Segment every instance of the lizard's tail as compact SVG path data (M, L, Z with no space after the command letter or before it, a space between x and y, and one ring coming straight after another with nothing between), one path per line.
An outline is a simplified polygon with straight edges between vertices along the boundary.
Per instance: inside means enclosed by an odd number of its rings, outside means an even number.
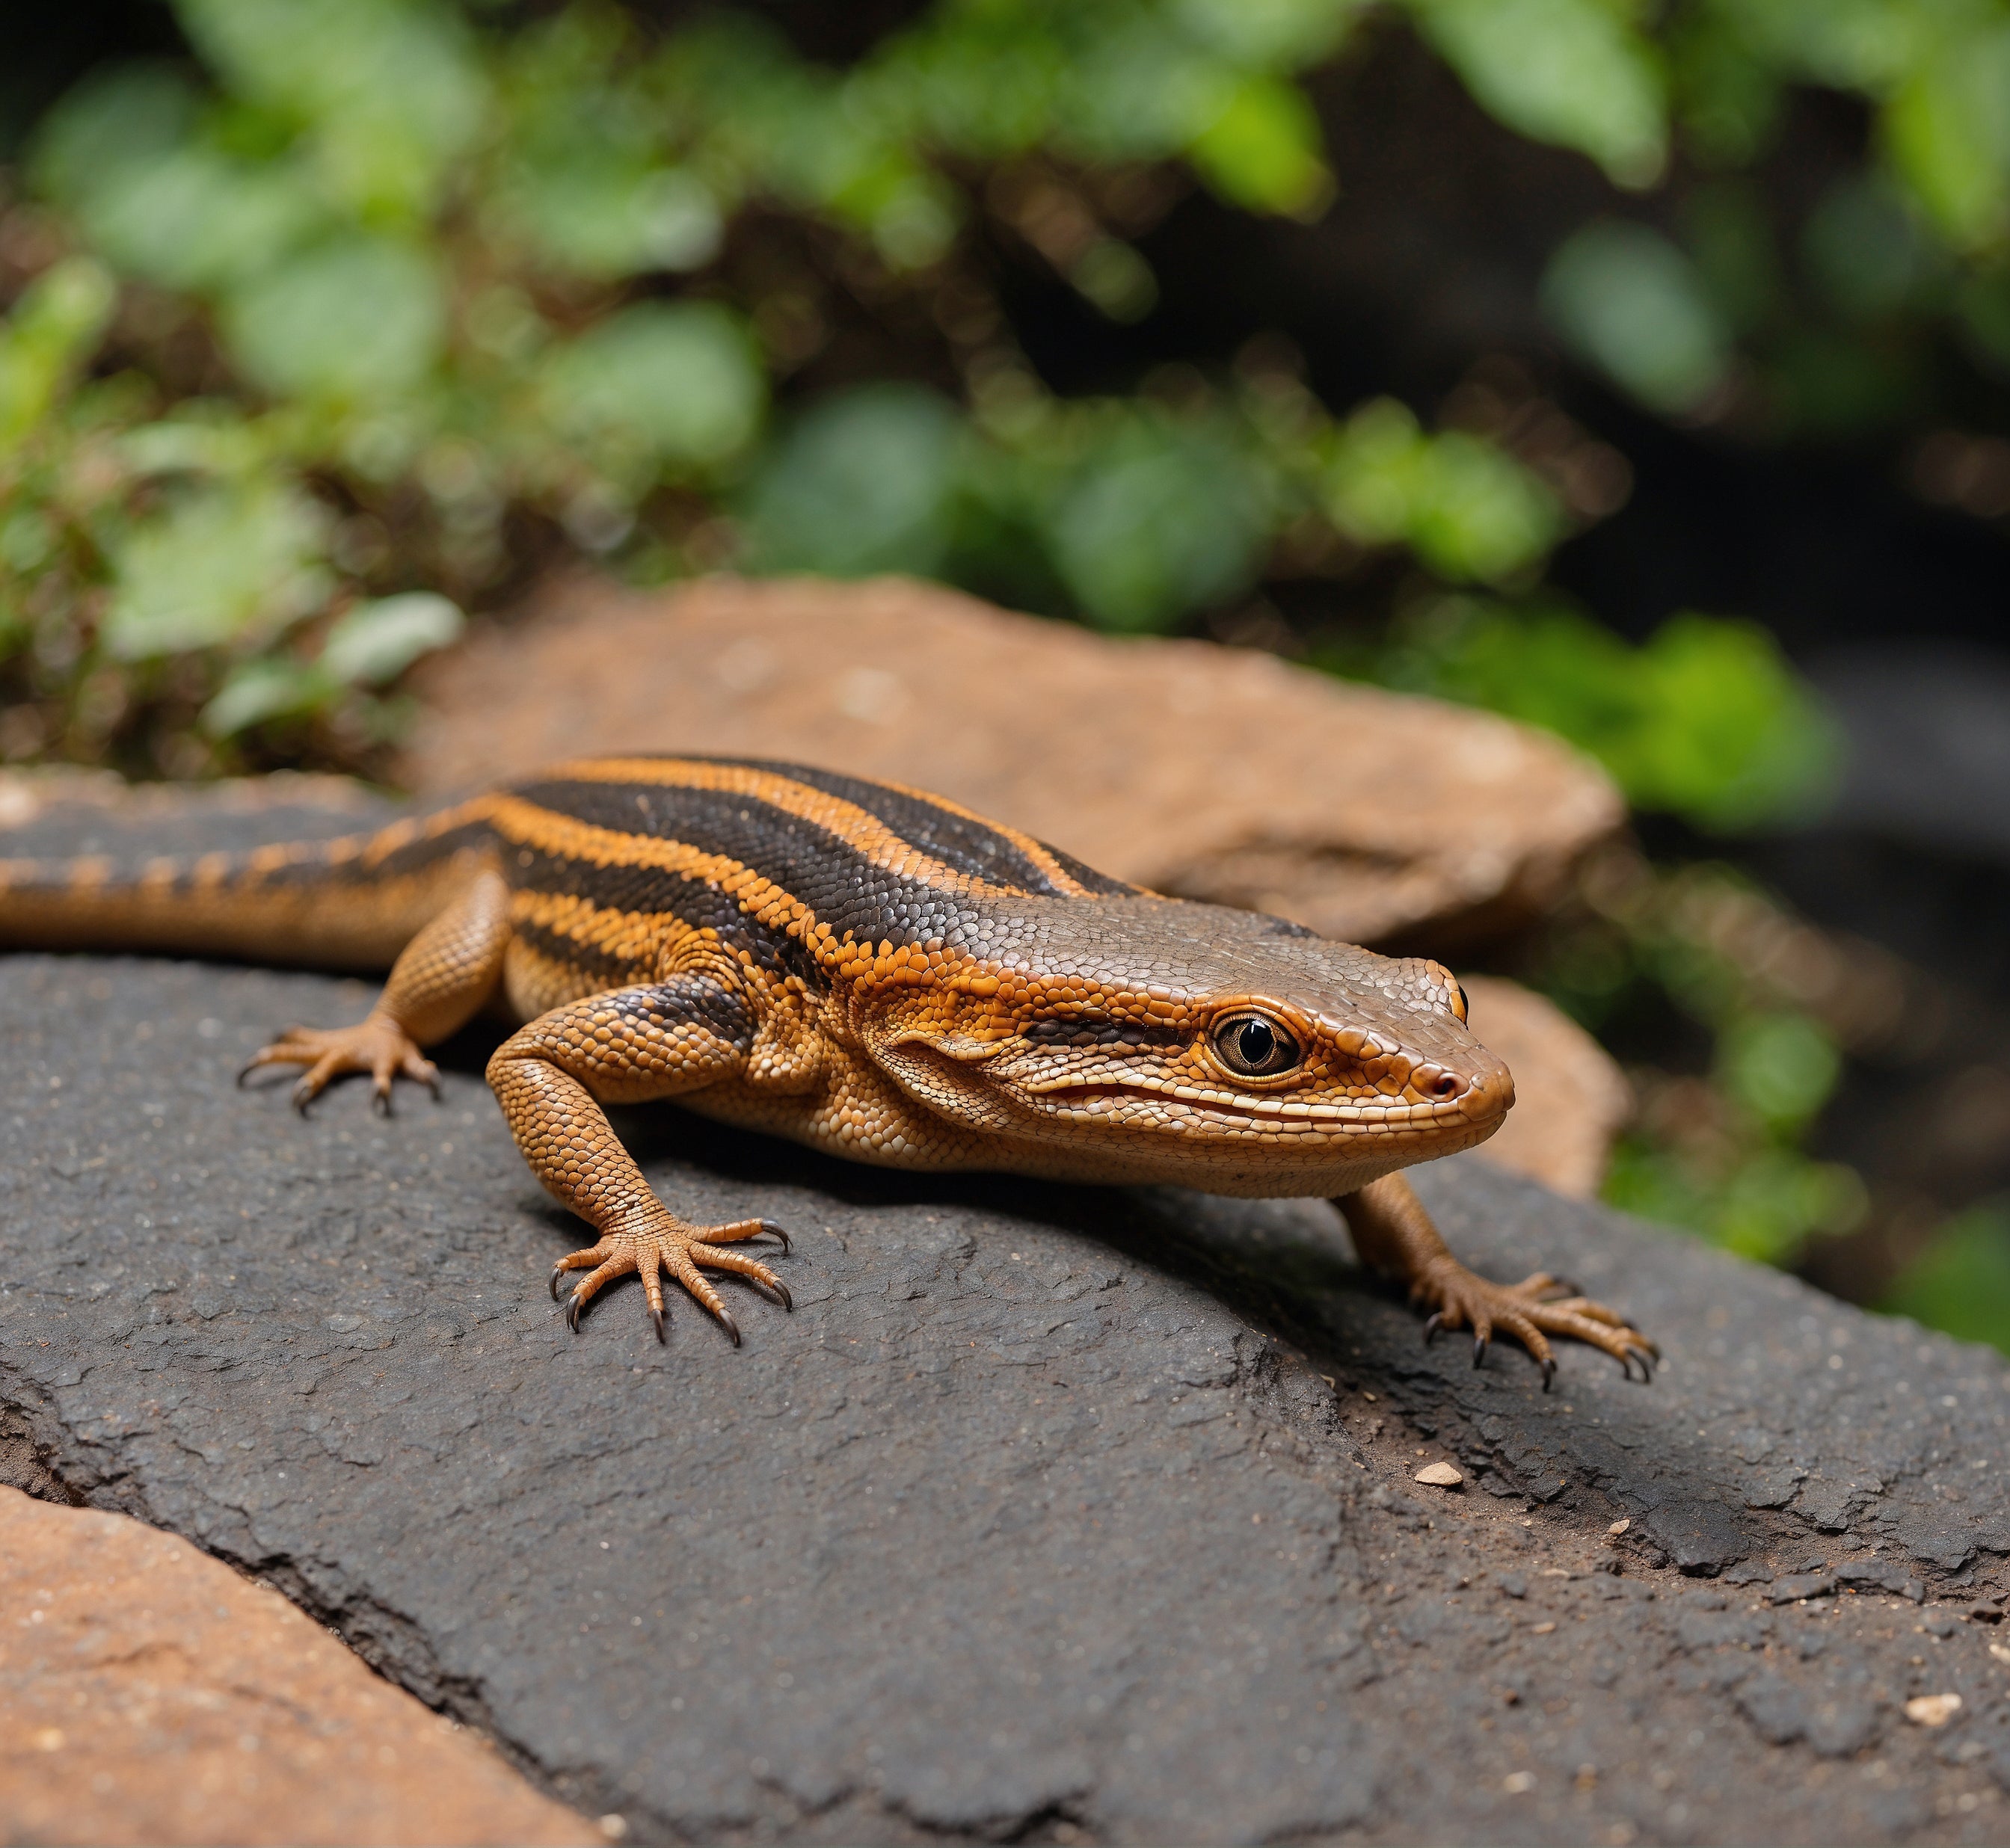
M0 948L183 953L321 969L364 971L387 969L407 942L496 856L485 797L421 820L402 821L374 833L186 857L124 859L102 854L71 859L0 859Z

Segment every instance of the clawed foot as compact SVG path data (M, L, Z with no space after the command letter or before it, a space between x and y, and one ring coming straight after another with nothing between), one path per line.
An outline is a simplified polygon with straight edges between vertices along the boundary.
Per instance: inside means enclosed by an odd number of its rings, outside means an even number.
M665 1302L660 1273L666 1270L720 1322L737 1346L742 1339L734 1319L700 1265L741 1275L790 1311L794 1300L786 1285L766 1265L743 1254L724 1247L766 1234L779 1240L784 1254L790 1249L788 1234L779 1224L766 1219L750 1219L720 1226L697 1227L661 1211L637 1228L605 1233L595 1246L559 1258L551 1276L551 1295L558 1300L559 1279L568 1272L584 1269L589 1272L574 1286L567 1300L566 1320L577 1332L581 1310L605 1284L633 1272L641 1276L659 1342L666 1340Z
M389 1116L393 1079L400 1075L427 1085L436 1101L440 1094L437 1068L396 1022L375 1013L357 1025L324 1030L293 1026L248 1060L237 1074L240 1085L254 1071L272 1065L295 1065L307 1067L293 1089L292 1102L304 1116L313 1099L338 1075L360 1072L371 1074L374 1105L384 1115Z
M1471 1326L1474 1339L1474 1366L1481 1365L1496 1329L1519 1341L1542 1367L1544 1392L1550 1390L1557 1364L1546 1335L1575 1338L1617 1358L1630 1379L1636 1364L1642 1384L1652 1381L1651 1363L1660 1359L1660 1350L1625 1318L1546 1273L1539 1273L1511 1287L1490 1282L1447 1257L1431 1265L1415 1282L1412 1300L1433 1308L1423 1330L1427 1344L1441 1331Z

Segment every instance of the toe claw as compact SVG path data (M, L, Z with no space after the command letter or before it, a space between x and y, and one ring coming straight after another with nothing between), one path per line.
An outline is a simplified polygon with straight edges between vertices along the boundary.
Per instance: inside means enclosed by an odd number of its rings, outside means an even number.
M296 1084L291 1093L290 1101L296 1112L304 1118L308 1116L308 1107L317 1094L304 1079Z
M648 1311L659 1345L667 1343L666 1318L664 1310L652 1305Z
M1444 1312L1440 1311L1433 1313L1423 1325L1422 1338L1426 1346L1432 1344L1444 1326Z
M779 1303L786 1311L793 1311L793 1298L786 1285L778 1279L772 1280L758 1278L748 1279L757 1289Z
M791 1241L788 1232L777 1222L765 1218L759 1222L762 1231L774 1236L780 1241L783 1254L787 1255L791 1251Z
M391 1094L388 1088L374 1092L372 1107L377 1114L388 1119L394 1115Z
M583 1303L576 1289L568 1300L566 1313L566 1318L571 1330L576 1334L579 1330L579 1318Z
M1479 1370L1483 1365L1490 1346L1489 1338L1476 1335L1473 1345L1472 1364L1475 1370Z
M737 1324L729 1311L722 1306L712 1311L729 1335L733 1345L737 1347L742 1344L742 1337Z
M552 1300L556 1304L559 1300L559 1286L560 1279L567 1273L567 1267L562 1263L554 1267L549 1279L549 1290Z
M1543 1378L1542 1389L1547 1395L1550 1390L1557 1369L1557 1363L1553 1357L1545 1358L1540 1364Z

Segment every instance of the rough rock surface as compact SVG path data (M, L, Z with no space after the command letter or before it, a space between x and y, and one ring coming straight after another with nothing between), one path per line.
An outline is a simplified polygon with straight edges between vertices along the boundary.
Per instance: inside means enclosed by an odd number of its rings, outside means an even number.
M1618 793L1599 768L1553 738L1486 714L1343 683L1262 654L1193 641L1103 638L1074 626L1010 613L943 588L894 578L847 585L808 578L756 581L721 577L647 597L592 583L574 586L543 616L482 636L434 665L421 683L429 706L407 756L407 779L421 792L455 793L588 750L650 748L797 759L926 787L1055 842L1099 869L1165 892L1273 911L1350 942L1427 938L1441 948L1547 908L1580 855L1623 822Z
M388 1685L286 1601L187 1544L117 1514L59 1507L0 1488L0 1843L604 1843L601 1832L527 1786L483 1740Z
M748 1298L740 1350L687 1307L657 1346L632 1286L613 1290L573 1336L543 1291L549 1263L576 1236L516 1160L468 1043L449 1060L445 1098L375 1120L350 1086L298 1122L280 1094L233 1091L236 1059L277 1023L353 1018L370 992L360 983L180 963L20 956L0 963L0 1149L9 1204L0 1263L0 1453L28 1487L147 1517L268 1580L430 1704L488 1731L519 1764L589 1815L619 1811L640 1840L867 1839L1948 1842L2002 1839L2010 1670L1992 1613L2010 1545L2010 1374L2001 1361L1459 1159L1419 1177L1454 1245L1496 1275L1552 1265L1638 1314L1669 1353L1651 1389L1572 1350L1549 1397L1518 1354L1420 1345L1414 1317L1353 1273L1328 1207L882 1175L655 1109L623 1121L655 1184L698 1216L769 1213L797 1233L793 1317ZM1906 1701L1954 1693L1962 1705L1943 1727L1906 1720ZM1461 1492L1411 1480L1441 1459L1468 1477Z

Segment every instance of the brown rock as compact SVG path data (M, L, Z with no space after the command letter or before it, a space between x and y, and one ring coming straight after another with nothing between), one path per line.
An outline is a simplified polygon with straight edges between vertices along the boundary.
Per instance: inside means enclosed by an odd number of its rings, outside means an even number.
M1164 892L1271 910L1347 941L1382 943L1425 936L1437 948L1545 910L1585 850L1621 824L1624 804L1603 771L1557 740L1492 715L1346 683L1258 654L1188 640L1117 639L1003 611L941 587L894 578L855 583L716 578L650 595L577 583L519 626L488 630L432 665L421 683L429 704L406 759L408 779L429 794L471 788L584 752L645 748L794 759L922 786L1028 829L1106 871Z
M279 1596L182 1541L119 1515L55 1506L0 1487L0 1843L599 1844L606 1838L584 1819L538 1793L479 1740L378 1678L338 1641Z
M1603 1182L1614 1140L1632 1112L1632 1091L1620 1067L1592 1037L1544 997L1509 981L1491 977L1461 977L1470 1003L1470 1024L1483 1044L1507 1062L1515 1081L1516 1102L1501 1128L1476 1151L1479 1158L1532 1179L1569 1197L1593 1198Z

